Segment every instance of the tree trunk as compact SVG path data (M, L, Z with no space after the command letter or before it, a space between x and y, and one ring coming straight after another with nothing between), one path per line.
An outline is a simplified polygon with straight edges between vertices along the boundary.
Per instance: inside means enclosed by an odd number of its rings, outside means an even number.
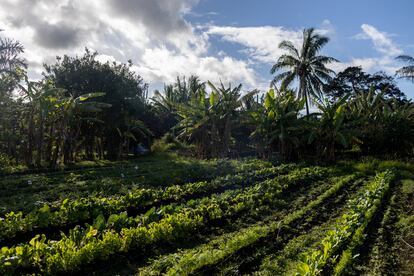
M85 148L86 154L86 158L89 160L93 160L94 143L94 141L95 141L93 137L88 137L88 140L87 138Z
M217 128L215 123L212 124L211 133L211 141L207 141L208 144L210 144L210 148L211 156L214 157L219 157L219 153L220 153L219 147L221 146L218 141L218 133Z
M57 161L59 157L59 155L61 140L59 136L58 139L57 138L55 146L52 156L51 165L50 163L51 168L56 168L57 166Z
M120 140L119 133L113 130L106 134L105 148L106 152L106 158L110 160L115 160L118 158L120 149L119 150Z
M306 111L306 115L309 115L309 109L308 94L305 87L305 81L303 76L300 76L300 88L299 94L304 96Z
M119 141L118 152L117 156L117 160L121 160L123 156L123 149L124 141L122 137L120 137Z
M52 163L52 168L57 168L59 160L61 160L62 155L63 151L64 141L65 140L64 135L65 135L64 132L65 126L61 126L61 128L58 133L58 137L56 141L55 150L53 154Z
M30 110L28 126L28 133L27 138L28 136L27 149L26 156L25 161L26 159L26 164L29 168L33 166L33 160L34 140L34 125L33 110Z
M14 138L13 139L9 139L10 146L9 148L10 155L11 157L12 155L17 165L19 161L19 157L17 153L17 148L16 139ZM15 125L13 125L11 126L12 130L12 137L17 137L16 136L16 129Z
M228 154L230 145L231 131L231 119L229 115L226 119L224 130L223 141L222 157L226 157Z
M70 162L75 162L75 158L74 158L76 151L77 153L78 147L77 142L80 135L80 127L76 125L76 129L74 132L72 128L68 126L69 130L67 131L67 135L65 140L64 163L67 164L72 163Z
M329 153L328 151L329 156L328 158L330 162L334 162L335 160L335 143L334 139L333 139L329 146Z
M40 114L40 118L39 127L37 138L37 148L36 165L37 167L41 167L42 158L43 142L44 123L43 116L44 115Z
M70 143L68 139L67 138L64 140L63 147L63 161L65 165L70 163Z
M97 141L97 145L98 159L100 159L100 160L104 158L104 156L103 143L102 138L96 138L98 139Z
M49 165L51 166L52 160L53 142L53 136L54 128L53 124L51 124L49 132L49 137L47 146L46 150L46 154L45 158Z
M305 93L305 99L306 111L306 115L309 115L309 109L308 96L306 92Z

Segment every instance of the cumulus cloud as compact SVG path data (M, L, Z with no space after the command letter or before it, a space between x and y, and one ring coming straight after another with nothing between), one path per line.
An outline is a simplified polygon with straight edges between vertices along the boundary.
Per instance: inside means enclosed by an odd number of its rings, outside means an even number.
M295 45L299 45L301 40L302 32L301 30L296 31L288 30L282 27L267 26L253 27L241 27L219 26L210 26L206 32L210 35L215 35L221 37L223 40L243 45L246 47L245 51L248 55L250 57L258 61L269 63L273 62L284 52L277 46L284 40L291 40Z
M249 68L248 64L244 61L235 59L228 56L221 57L209 56L199 56L192 54L182 55L182 53L175 53L163 47L164 48L147 49L143 56L141 65L135 65L136 71L141 72L151 79L158 80L163 80L169 82L174 81L177 75L184 75L195 74L206 80L229 82L243 83L253 87L257 84L258 77L252 68Z
M328 66L336 72L339 72L344 70L348 67L360 67L365 71L370 72L374 71L378 71L378 67L381 63L382 64L384 65L384 61L380 58L351 58L351 60L346 62L334 62Z
M41 24L37 25L36 32L34 39L37 44L42 46L46 48L56 49L57 48L66 48L76 46L80 42L82 30L69 26L64 23L50 24L46 22L42 22Z
M302 35L303 29L299 29L293 30L278 26L239 27L225 26L212 26L207 29L207 34L220 37L222 40L242 45L246 48L242 51L247 54L249 58L259 62L270 63L274 63L280 55L286 53L278 47L282 41L287 40L291 41L296 47L300 47L302 39ZM329 37L335 33L335 29L329 20L324 20L321 25L321 27L316 29L316 32Z
M360 39L370 39L373 43L375 49L380 53L389 56L394 56L402 54L403 51L393 42L389 35L385 32L381 32L373 26L368 24L361 24L362 33L356 34L355 38Z
M0 11L2 20L0 21L7 31L18 31L25 28L32 30L30 38L37 45L47 48L55 49L56 48L67 48L75 46L81 41L81 36L83 29L80 25L76 11L70 8L71 1L58 1L54 0L36 1L31 2L22 0L1 0L2 7L6 7Z
M110 7L120 16L126 16L135 22L139 22L147 26L157 35L162 36L169 35L170 33L190 31L190 25L183 19L182 14L190 9L196 2L193 0L171 0L167 1L161 0L109 0Z
M177 75L198 74L202 79L215 81L236 82L243 82L248 87L255 87L258 77L247 61L237 59L224 55L209 53L210 44L208 35L202 30L194 26L184 18L185 14L189 13L198 0L88 0L39 0L35 1L15 0L0 0L2 7L0 11L0 28L5 30L4 35L19 40L25 47L25 55L30 67L30 75L34 78L39 78L43 63L54 63L56 55L81 55L86 47L97 51L101 54L96 58L101 61L115 61L125 62L130 59L135 63L134 69L150 84L161 85L165 82L173 81Z
M326 36L330 36L330 37L336 34L336 31L334 26L330 20L329 19L325 19L324 21L323 19L321 26L316 30L321 34Z
M380 55L372 57L362 57L358 58L352 57L350 61L341 63L333 63L330 67L337 72L341 71L345 69L350 66L358 66L362 67L365 71L373 73L374 72L383 71L389 74L394 74L398 67L395 61L395 56L402 54L403 52L393 41L390 36L390 35L385 32L382 32L373 26L368 24L362 24L361 26L362 32L354 36L354 39L371 40L373 44L373 47Z

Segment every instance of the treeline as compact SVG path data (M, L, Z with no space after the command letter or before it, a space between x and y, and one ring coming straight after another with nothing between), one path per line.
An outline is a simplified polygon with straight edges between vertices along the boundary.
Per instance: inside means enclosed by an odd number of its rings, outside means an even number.
M74 58L66 56L58 60L56 64L45 67L42 80L34 82L28 80L24 67L12 68L13 72L2 73L1 82L9 82L8 88L1 90L0 152L15 163L23 163L30 167L47 165L53 167L61 163L67 164L80 159L93 159L97 158L118 159L133 149L135 145L140 142L149 144L148 139L153 135L146 125L154 120L149 108L147 86L143 81L141 77L132 72L129 64L101 63L96 60L96 54L87 50L84 56Z
M185 147L191 145L190 150L199 157L232 157L255 154L263 157L287 160L315 158L328 161L334 160L338 152L355 152L359 154L401 156L412 155L414 142L414 105L397 86L393 78L381 72L372 75L362 71L360 67L350 67L336 75L326 65L336 59L317 54L329 39L316 33L312 29L305 29L303 35L304 42L301 49L297 49L287 40L280 45L287 53L280 57L272 68L271 73L275 75L270 90L264 94L256 90L242 93L242 85L234 87L203 82L198 77L178 78L176 82L165 86L163 91L155 91L151 98L148 94L148 86L141 77L131 70L132 64L102 63L96 59L97 53L88 50L80 57L58 57L55 64L44 66L43 79L35 82L29 80L26 74L26 62L20 57L24 49L18 42L7 39L0 39L0 166L24 164L28 167L53 167L82 160L107 159L120 159L132 154L138 154L144 147L149 148L154 140L163 137L159 143L175 143ZM412 78L414 72L410 57L402 56L409 64L397 72L403 77Z

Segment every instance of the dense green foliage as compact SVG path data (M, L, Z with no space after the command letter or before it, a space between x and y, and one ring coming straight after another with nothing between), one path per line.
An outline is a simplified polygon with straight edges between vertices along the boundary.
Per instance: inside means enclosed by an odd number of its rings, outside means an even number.
M337 248L340 248L347 239L352 236L349 246L343 253L337 265L334 270L335 275L342 275L348 264L352 259L355 253L354 251L361 242L360 240L364 238L364 231L378 207L387 191L394 176L390 172L386 172L376 176L376 179L369 185L366 188L361 195L349 202L349 211L341 216L340 220L333 226L333 229L328 231L325 238L321 242L322 246L314 251L304 254L304 261L298 265L298 275L315 275L320 274L324 266L332 260L331 258Z
M6 39L0 40L0 68L9 68L0 70L0 106L2 113L0 120L0 170L7 171L16 166L59 168L84 160L116 160L147 153L154 141L158 139L153 149L162 151L175 149L184 154L206 158L254 155L282 160L309 160L316 156L320 161L332 162L338 154L343 155L350 152L362 155L413 156L414 105L396 85L393 78L382 72L369 74L356 67L350 67L336 74L327 66L336 59L319 54L330 39L311 29L304 29L302 46L298 48L288 41L284 41L278 46L287 53L279 57L270 72L275 74L270 92L254 90L244 92L241 85L216 85L209 81L205 82L196 76L191 76L187 79L178 77L174 84L165 85L164 91L156 91L149 97L148 84L132 70L132 64L102 63L97 60L98 53L86 49L84 56L68 57L58 57L55 64L44 66L43 79L33 82L27 78L25 61L20 57L24 49L18 42ZM409 64L397 72L402 77L410 78L411 59L407 56L398 57ZM292 90L296 82L299 89Z
M394 98L401 100L405 100L406 96L404 94L398 87L392 77L387 75L383 72L379 72L374 74L370 74L363 71L361 67L348 67L343 71L338 73L332 81L327 84L325 88L326 94L334 99L340 98L348 94L355 97L358 92L368 93L372 89L383 92L385 97Z

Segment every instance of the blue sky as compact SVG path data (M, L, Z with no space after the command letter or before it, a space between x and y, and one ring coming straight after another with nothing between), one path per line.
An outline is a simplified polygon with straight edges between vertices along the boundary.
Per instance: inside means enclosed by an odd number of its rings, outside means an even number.
M186 76L197 74L204 80L229 82L235 84L242 83L245 90L256 88L267 90L271 77L269 70L273 62L283 53L277 46L283 40L288 39L299 45L302 28L313 27L332 39L322 52L338 59L342 62L330 65L337 72L351 65L357 65L371 73L382 70L391 75L402 65L393 58L400 54L414 55L414 20L412 15L414 1L405 0L395 1L333 1L323 0L304 1L189 0L39 0L34 2L25 0L0 0L0 29L6 30L0 34L19 40L26 47L25 56L29 63L29 74L32 79L40 78L44 63L54 63L57 55L81 55L86 47L98 51L100 60L125 62L130 59L134 62L133 69L150 84L150 90L162 88L163 84L174 81L177 75ZM414 83L398 80L399 87L410 97L414 99Z
M329 34L330 42L323 51L323 52L336 58L343 62L348 62L354 58L374 58L382 56L375 49L373 42L367 39L355 39L361 32L361 25L366 24L372 26L389 37L396 46L402 50L404 54L414 55L414 35L413 20L414 1L406 0L395 1L373 0L359 0L337 1L320 0L272 1L268 0L256 1L241 0L237 1L203 0L193 9L194 15L188 16L189 20L198 24L212 24L224 26L231 25L241 27L264 26L281 26L288 29L302 29L308 27L323 28L328 22L333 32ZM414 97L414 83L398 80L398 84L410 97ZM224 49L228 49L230 54L237 55L234 51L241 50L238 48L221 45ZM368 69L371 73L382 70L381 66ZM269 69L269 65L264 65L261 71L264 75ZM402 65L395 61L395 66Z

